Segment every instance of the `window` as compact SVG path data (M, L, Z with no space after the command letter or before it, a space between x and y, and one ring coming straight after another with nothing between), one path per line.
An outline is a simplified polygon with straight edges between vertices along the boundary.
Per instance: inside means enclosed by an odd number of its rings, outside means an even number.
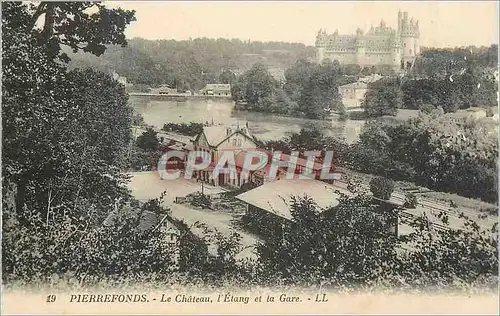
M404 47L406 47L406 43L404 43Z
M234 147L238 146L236 145L237 143L237 139L235 139L237 138L233 139L233 147Z

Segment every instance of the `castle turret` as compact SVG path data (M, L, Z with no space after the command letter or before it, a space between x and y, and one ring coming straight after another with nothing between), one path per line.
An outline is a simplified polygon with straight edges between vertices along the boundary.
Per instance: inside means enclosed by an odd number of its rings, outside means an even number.
M364 36L363 32L359 27L356 32L356 42L355 40L356 46L356 60L357 64L362 65L364 64L366 51L366 45Z
M401 47L399 37L395 36L393 39L391 47L391 51L392 65L394 66L394 70L397 71L400 69L401 65Z
M403 12L402 19L400 14L398 15L399 21L398 20L399 31L401 50L401 58L405 68L412 63L415 57L419 52L420 48L418 39L419 39L418 23L414 22L412 17L409 21L407 12Z
M325 32L321 29L320 29L317 34L315 45L317 49L317 59L318 63L321 63L325 57L326 41L326 32Z
M379 25L372 25L365 35L363 30L358 28L354 34L348 35L340 35L337 30L331 34L327 34L325 30L320 29L316 37L316 44L317 58L320 63L326 59L337 60L341 63L346 64L351 64L355 63L363 67L376 65L393 66L399 70L402 64L406 68L414 62L415 56L419 54L420 50L419 39L419 28L418 21L414 18L409 18L408 13L399 11L397 29L387 25L385 21L381 20Z
M416 36L414 39L414 47L415 55L421 54L420 53L420 48L419 39L420 35L419 28L419 23L418 19L415 23L414 28Z

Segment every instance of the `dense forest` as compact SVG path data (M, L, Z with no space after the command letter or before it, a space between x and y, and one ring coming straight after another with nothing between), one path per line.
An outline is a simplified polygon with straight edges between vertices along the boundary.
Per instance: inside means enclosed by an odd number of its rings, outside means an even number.
M278 67L285 69L301 58L310 58L315 56L315 48L296 43L243 41L238 39L217 39L199 38L181 41L171 40L148 40L140 38L129 39L126 48L119 45L109 45L105 53L99 57L84 52L68 53L71 58L70 68L90 66L97 70L108 72L115 71L135 84L158 85L167 84L180 89L198 90L208 83L216 83L221 82L221 75L225 69L236 73L248 70L254 63L262 63L267 66Z

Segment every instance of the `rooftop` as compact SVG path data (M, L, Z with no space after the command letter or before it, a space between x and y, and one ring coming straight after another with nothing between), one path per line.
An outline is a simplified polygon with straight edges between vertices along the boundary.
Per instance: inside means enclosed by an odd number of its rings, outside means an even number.
M127 206L123 211L124 213L133 217L141 216L138 224L138 228L140 232L145 232L152 229L158 228L164 225L171 229L177 230L175 226L168 220L168 215L164 214L155 213L150 211L145 211L141 213L139 209L133 209ZM103 223L104 226L108 226L113 225L118 217L118 213L116 211L112 211L108 216Z
M305 196L309 197L315 201L319 208L323 210L338 205L339 194L334 192L338 189L341 193L348 194L348 191L320 181L311 179L283 179L267 183L256 188L236 196L236 198L247 203L286 219L293 220L290 210L290 206L292 203L292 197L300 198Z
M231 85L229 84L206 84L205 88L203 89L224 89L228 90L231 89Z
M221 126L203 126L203 132L207 139L209 145L214 146L218 145L228 137L236 133L240 133L245 135L252 139L254 139L249 130L246 126L240 127L242 126L231 126L227 127Z

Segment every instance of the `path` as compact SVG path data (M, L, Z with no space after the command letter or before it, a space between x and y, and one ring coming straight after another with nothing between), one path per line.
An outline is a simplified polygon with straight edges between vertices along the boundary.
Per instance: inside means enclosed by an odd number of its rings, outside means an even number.
M259 241L257 237L235 228L232 223L233 215L228 213L205 210L194 209L184 205L174 203L175 197L182 196L201 190L201 184L193 180L187 180L183 178L172 180L161 180L157 172L148 171L146 172L134 172L130 174L132 177L128 187L136 199L143 201L160 197L162 192L167 191L167 195L164 198L163 205L171 209L173 217L179 220L183 220L189 227L197 222L204 223L210 229L215 229L227 236L236 230L242 237L241 244L245 249L237 255L237 259L250 258L257 258L253 251L253 245ZM215 187L204 184L204 192L207 194L213 194L226 191L219 187ZM202 237L203 233L201 229L192 228L192 232Z

